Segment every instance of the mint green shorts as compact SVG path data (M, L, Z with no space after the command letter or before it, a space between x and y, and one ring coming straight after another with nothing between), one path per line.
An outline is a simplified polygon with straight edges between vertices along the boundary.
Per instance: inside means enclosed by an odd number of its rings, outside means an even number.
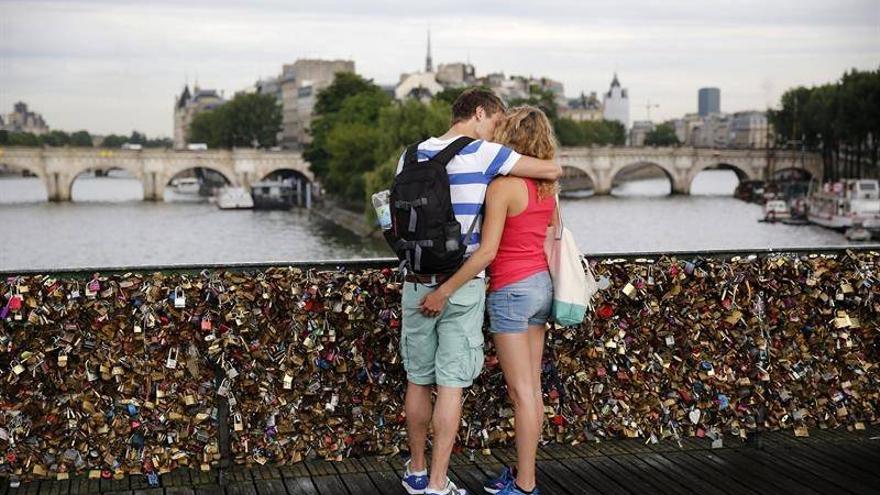
M450 296L444 309L438 317L426 317L419 311L421 300L435 288L428 285L404 282L402 296L402 327L400 341L401 357L410 382L420 385L438 385L460 388L470 387L482 369L484 358L483 350L484 340L482 330L484 314L486 285L484 279L475 278L462 286Z

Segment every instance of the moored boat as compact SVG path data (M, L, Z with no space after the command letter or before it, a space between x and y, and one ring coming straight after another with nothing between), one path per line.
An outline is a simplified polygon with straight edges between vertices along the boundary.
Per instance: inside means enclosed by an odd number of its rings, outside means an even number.
M880 185L876 179L844 179L837 182L824 184L810 195L808 201L808 219L813 223L833 229L843 230L860 225L872 233L880 233Z
M253 199L247 189L240 187L225 187L221 189L217 198L217 206L222 209L251 209L254 205Z

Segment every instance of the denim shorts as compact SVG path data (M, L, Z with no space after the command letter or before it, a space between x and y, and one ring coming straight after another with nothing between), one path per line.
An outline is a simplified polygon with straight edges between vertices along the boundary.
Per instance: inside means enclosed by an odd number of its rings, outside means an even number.
M506 285L495 291L488 293L487 304L490 321L490 333L516 333L525 332L529 325L541 325L546 323L550 315L553 296L553 285L548 271L542 271L516 282Z

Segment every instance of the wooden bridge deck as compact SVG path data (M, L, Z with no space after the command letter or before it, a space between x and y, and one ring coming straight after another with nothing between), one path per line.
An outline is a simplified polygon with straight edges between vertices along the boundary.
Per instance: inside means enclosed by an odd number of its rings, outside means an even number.
M631 440L609 441L598 444L570 446L549 445L540 449L538 465L540 490L545 495L667 493L733 494L752 493L831 493L880 494L880 428L875 427L865 431L852 432L812 430L808 438L796 438L789 432L764 433L758 446L745 445L736 439L725 439L725 448L712 449L709 440L685 439L680 447L673 442L648 445ZM4 480L0 495L75 495L91 493L145 495L313 495L405 494L398 479L403 467L399 458L390 459L373 457L334 463L321 461L281 467L257 466L250 468L235 466L221 473L178 470L162 476L160 488L150 488L144 476L131 476L121 480L90 480L86 478L35 482L13 489ZM481 483L502 465L513 460L514 450L496 449L488 456L479 453L456 455L452 459L450 476L459 486L468 488L470 493L482 493Z

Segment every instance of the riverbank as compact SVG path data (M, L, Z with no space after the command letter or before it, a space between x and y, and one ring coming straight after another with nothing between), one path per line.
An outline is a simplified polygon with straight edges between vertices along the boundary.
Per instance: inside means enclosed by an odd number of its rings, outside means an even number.
M368 224L363 213L354 211L344 208L331 199L325 198L320 204L316 204L311 213L326 221L330 222L351 232L361 237L370 237L381 239L381 233L377 227Z

